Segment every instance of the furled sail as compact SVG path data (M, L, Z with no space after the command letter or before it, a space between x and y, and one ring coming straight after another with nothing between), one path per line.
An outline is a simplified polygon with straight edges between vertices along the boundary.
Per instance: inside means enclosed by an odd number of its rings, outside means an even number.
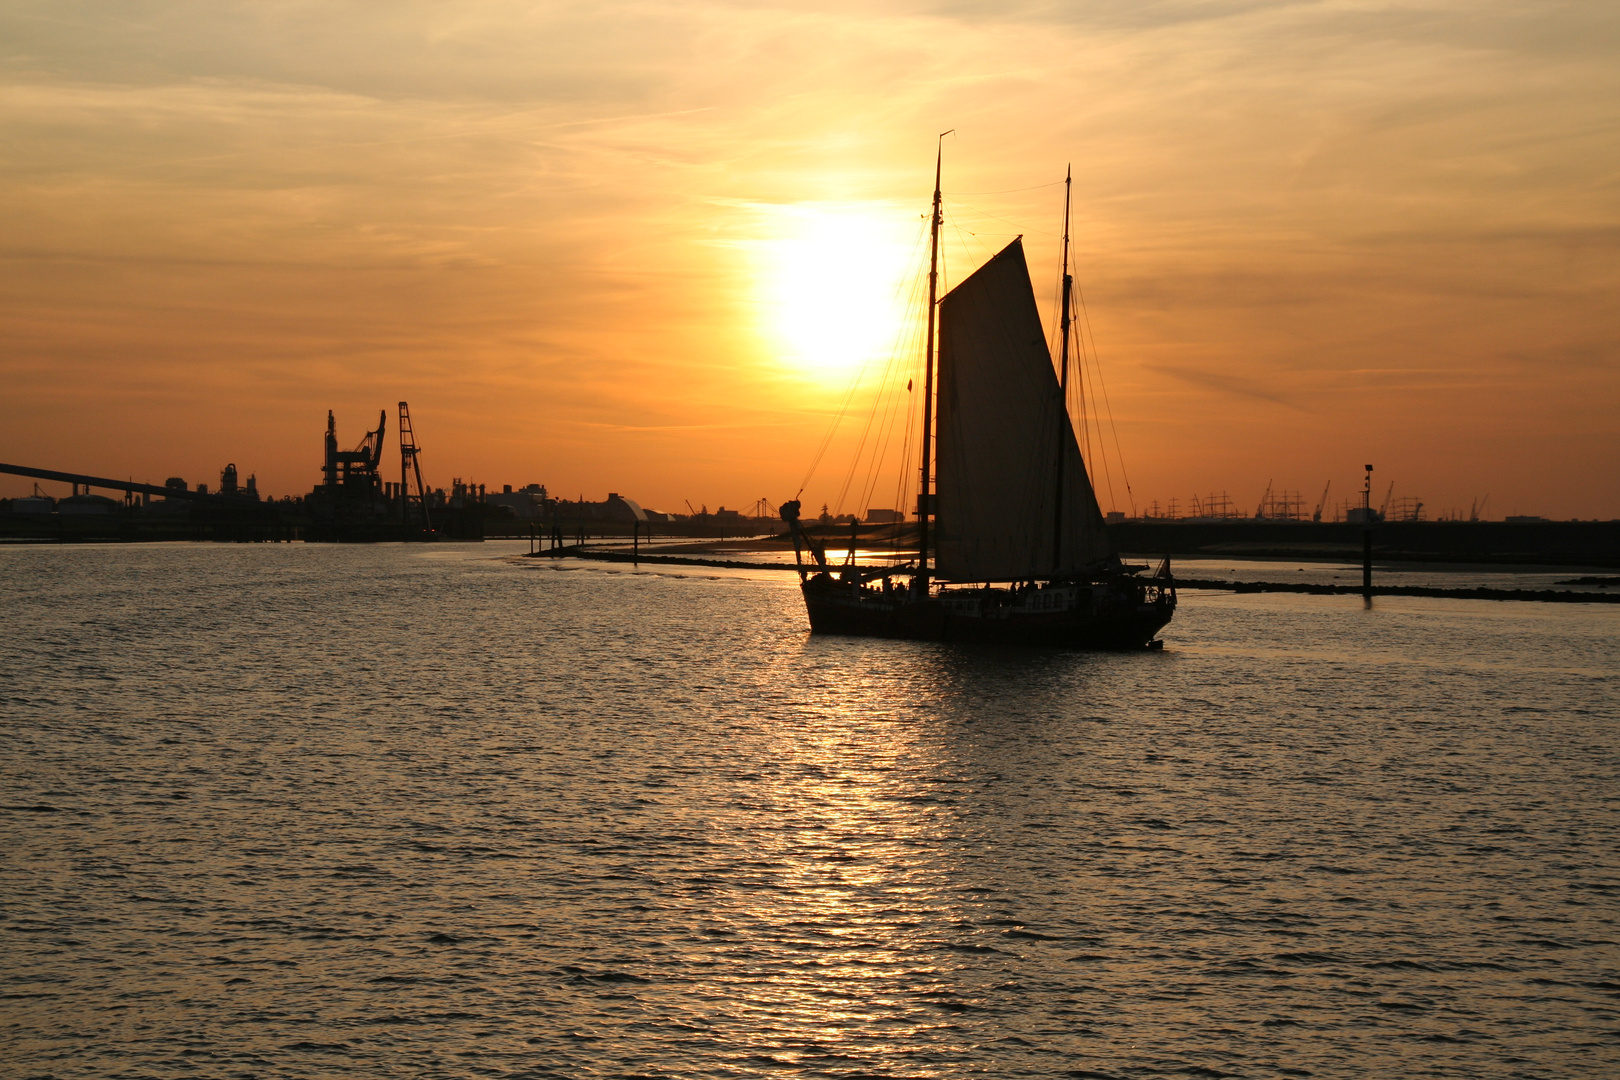
M936 468L936 576L958 582L1023 580L1073 572L1113 559L1113 552L1066 410L1039 316L1021 241L1015 240L941 300ZM1054 529L1060 439L1063 453L1060 544Z

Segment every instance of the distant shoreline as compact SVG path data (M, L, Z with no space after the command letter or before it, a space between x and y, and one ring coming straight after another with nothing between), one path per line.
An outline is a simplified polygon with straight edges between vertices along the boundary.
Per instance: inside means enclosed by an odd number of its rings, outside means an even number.
M1391 563L1574 567L1620 569L1620 521L1479 521L1388 521L1373 527L1374 560ZM1360 564L1364 538L1363 527L1350 523L1250 520L1210 521L1129 521L1106 526L1115 549L1156 559L1166 554L1181 558L1339 560ZM673 528L654 537L644 533L641 541L685 553L791 549L791 541L784 533L728 539L683 535ZM844 547L854 535L861 547L915 546L914 525L862 525L857 534L848 526L811 526L811 533L834 547Z
M1620 603L1620 594L1575 592L1564 590L1523 590L1482 587L1462 588L1398 585L1379 586L1373 590L1375 596L1392 596L1567 603ZM796 565L670 555L644 554L574 546L527 554L524 558L575 558L603 562L796 572ZM1197 578L1177 578L1176 585L1181 589L1243 593L1283 592L1317 595L1361 595L1360 585L1231 581Z

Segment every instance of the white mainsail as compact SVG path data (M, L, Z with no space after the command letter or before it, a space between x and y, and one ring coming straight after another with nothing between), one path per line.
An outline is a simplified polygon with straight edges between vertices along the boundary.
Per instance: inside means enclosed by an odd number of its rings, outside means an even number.
M941 300L938 369L938 427L936 457L936 574L940 579L960 582L1025 580L1075 572L1113 559L1114 553L1070 423L1044 335L1020 238L1015 240ZM1062 443L1061 544L1054 530L1059 439Z

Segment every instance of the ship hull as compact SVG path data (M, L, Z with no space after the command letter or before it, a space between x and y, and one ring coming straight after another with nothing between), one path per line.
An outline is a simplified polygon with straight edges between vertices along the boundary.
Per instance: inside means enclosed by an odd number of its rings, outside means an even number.
M904 639L993 643L1081 649L1135 649L1149 647L1158 631L1170 621L1176 604L1173 582L1129 579L1017 589L946 589L921 598L904 592L849 585L825 575L805 581L803 588L812 633Z

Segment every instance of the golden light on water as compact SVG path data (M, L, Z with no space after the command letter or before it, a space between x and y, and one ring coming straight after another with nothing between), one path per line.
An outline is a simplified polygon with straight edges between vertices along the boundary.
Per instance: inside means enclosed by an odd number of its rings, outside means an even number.
M866 361L896 348L911 317L910 290L916 274L922 220L900 208L884 203L860 204L800 204L770 208L757 249L756 288L762 335L780 364L810 380L843 383Z

